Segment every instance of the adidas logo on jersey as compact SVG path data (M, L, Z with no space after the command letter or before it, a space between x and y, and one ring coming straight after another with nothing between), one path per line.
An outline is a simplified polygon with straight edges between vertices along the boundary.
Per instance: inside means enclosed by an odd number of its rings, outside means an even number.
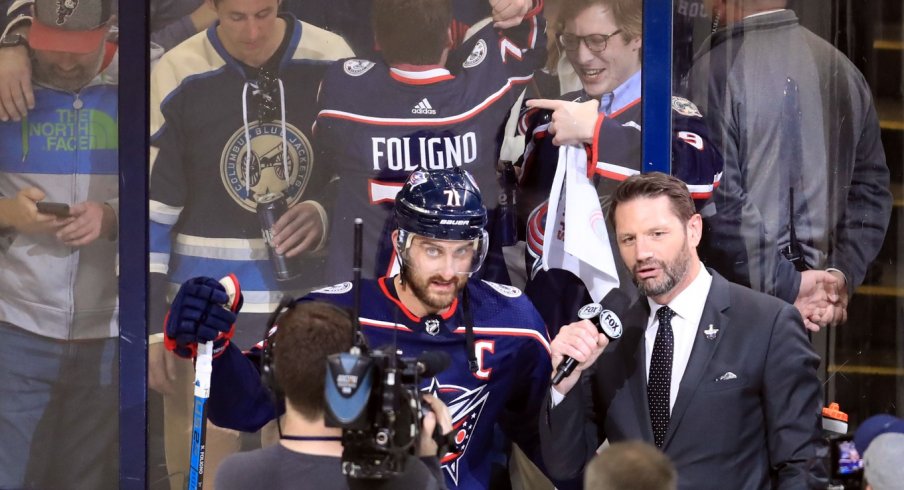
M423 114L434 115L436 114L436 110L432 108L432 107L427 99L428 98L424 98L410 111L414 114Z

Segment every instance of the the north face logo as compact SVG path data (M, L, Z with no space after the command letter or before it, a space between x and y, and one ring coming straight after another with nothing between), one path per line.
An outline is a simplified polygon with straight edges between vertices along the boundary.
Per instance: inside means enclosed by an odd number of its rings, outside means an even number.
M410 111L414 114L423 114L434 115L436 114L436 110L432 108L432 107L427 99L428 98L424 98Z

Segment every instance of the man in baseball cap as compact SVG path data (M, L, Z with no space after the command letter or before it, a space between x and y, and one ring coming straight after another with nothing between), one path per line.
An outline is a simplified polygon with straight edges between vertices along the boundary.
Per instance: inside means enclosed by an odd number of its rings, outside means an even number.
M34 0L34 15L29 34L29 45L36 50L53 51L84 54L97 50L105 38L112 15L112 0Z
M904 433L892 432L887 432L877 436L871 443L864 456L865 472L864 486L865 490L894 490L902 488L902 481L904 481L904 467L902 463L904 459Z
M900 433L904 434L904 419L899 418L889 414L879 414L870 417L863 421L857 429L854 436L854 440L855 446L860 454L864 455L871 442L880 435L887 433Z
M35 0L30 5L31 25L19 26L17 40L0 51L24 51L33 64L27 82L35 87L33 105L25 121L0 121L0 340L0 489L117 488L119 480L119 374L118 370L119 318L116 258L118 246L118 88L116 78L116 44L103 42L111 21L110 0Z

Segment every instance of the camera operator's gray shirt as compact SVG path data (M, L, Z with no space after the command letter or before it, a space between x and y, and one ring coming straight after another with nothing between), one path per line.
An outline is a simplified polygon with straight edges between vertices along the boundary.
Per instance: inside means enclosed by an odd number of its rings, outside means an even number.
M290 450L279 444L264 448L231 455L221 464L216 474L215 486L219 490L245 490L257 488L271 490L280 490L284 489L349 490L349 485L341 470L341 461L339 457L304 454ZM362 480L360 485L355 484L350 488L387 489L446 489L437 458L411 458L406 466L406 472L394 479L385 481Z

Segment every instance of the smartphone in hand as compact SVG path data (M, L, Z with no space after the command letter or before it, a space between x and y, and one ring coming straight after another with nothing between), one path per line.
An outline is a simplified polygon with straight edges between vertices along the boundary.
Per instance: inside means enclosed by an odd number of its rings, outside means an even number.
M54 202L46 202L42 201L40 202L36 202L37 211L43 214L50 214L61 218L65 218L70 216L69 204Z

